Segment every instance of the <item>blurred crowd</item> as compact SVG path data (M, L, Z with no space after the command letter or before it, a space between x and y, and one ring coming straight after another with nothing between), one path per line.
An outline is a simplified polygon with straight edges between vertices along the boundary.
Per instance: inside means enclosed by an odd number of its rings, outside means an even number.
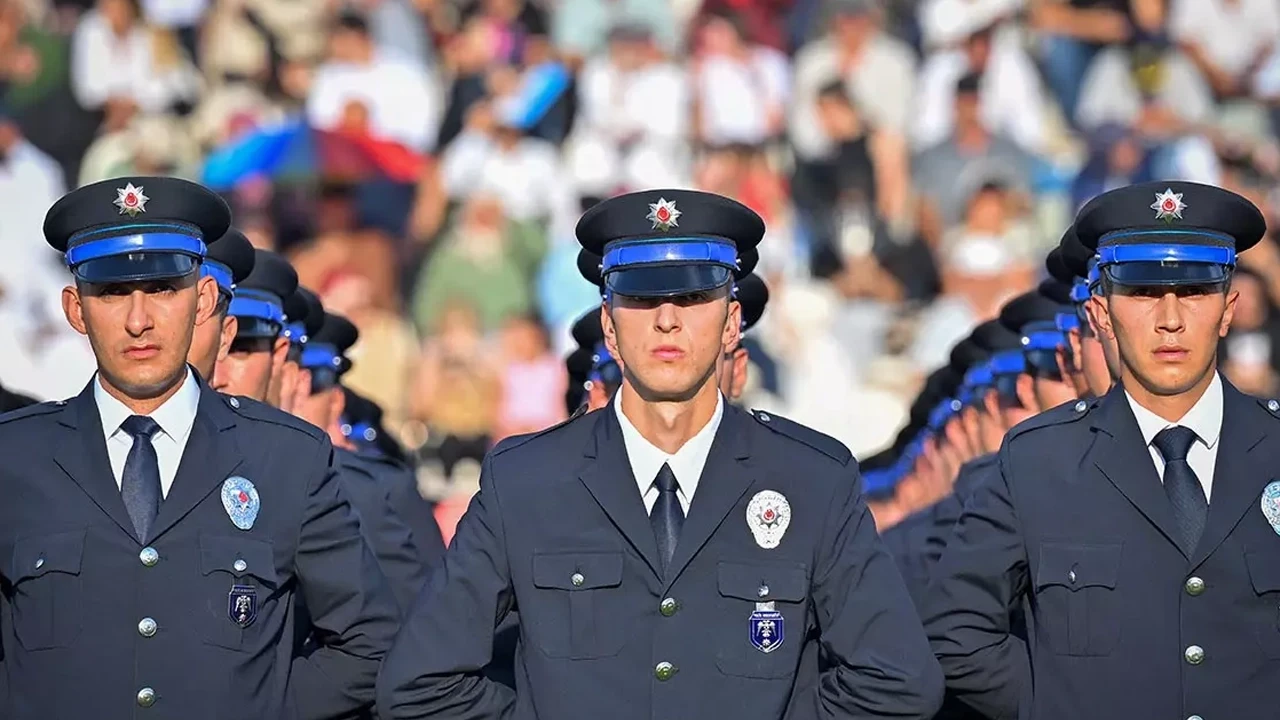
M346 383L384 406L388 425L443 478L471 467L494 441L564 419L570 324L600 302L597 288L578 275L573 227L584 208L619 192L650 187L693 187L737 198L769 224L758 271L771 287L770 307L749 338L753 367L746 405L785 414L837 437L862 456L890 443L924 374L945 363L952 344L1043 275L1042 261L1080 205L1104 190L1137 181L1174 178L1219 184L1249 197L1270 216L1280 207L1280 3L1272 0L302 0L0 0L0 356L0 383L44 399L78 393L95 366L85 341L63 321L58 293L68 276L41 238L41 222L51 202L70 187L125 174L171 174L201 180L208 154L262 128L303 117L311 128L365 136L404 150L417 174L265 173L238 179L224 190L241 228L256 245L286 254L329 309L352 318L362 333ZM1226 374L1248 393L1275 394L1280 363L1280 247L1271 239L1243 257L1234 329L1224 345Z

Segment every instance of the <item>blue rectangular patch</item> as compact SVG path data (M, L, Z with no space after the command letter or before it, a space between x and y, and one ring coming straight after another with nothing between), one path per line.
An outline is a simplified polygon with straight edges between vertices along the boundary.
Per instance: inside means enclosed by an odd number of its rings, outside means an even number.
M228 613L231 620L242 628L246 628L255 621L257 613L257 595L255 586L233 585L228 596Z
M764 610L755 610L750 617L750 641L760 652L769 653L775 650L783 643L785 636L784 618L780 612Z

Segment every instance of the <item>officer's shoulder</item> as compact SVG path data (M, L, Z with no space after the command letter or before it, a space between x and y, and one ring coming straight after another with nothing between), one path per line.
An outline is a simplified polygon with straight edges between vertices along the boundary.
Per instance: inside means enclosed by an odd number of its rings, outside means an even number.
M1258 404L1272 416L1273 418L1280 419L1280 400L1273 398L1258 398L1257 400Z
M221 400L241 418L257 423L261 423L296 432L317 441L324 439L326 435L321 429L289 413L262 402L241 396L219 394Z
M586 405L582 405L566 419L556 424L535 432L510 436L498 442L489 452L490 458L496 458L519 448L528 446L535 441L540 440L551 441L560 439L559 436L572 428L592 413L587 411Z
M1089 400L1080 399L1070 401L1040 413L1019 423L1009 430L1006 439L1006 443L1011 443L1020 438L1035 434L1038 430L1068 425L1079 421L1090 414L1098 405L1099 399Z
M752 409L748 414L759 425L789 440L800 444L827 456L841 465L848 465L853 458L851 451L839 440L806 426L773 413Z
M30 405L0 414L0 424L10 424L46 415L63 410L66 406L66 401L50 401Z
M958 473L967 474L981 472L986 469L997 465L998 461L998 453L984 453L962 464Z

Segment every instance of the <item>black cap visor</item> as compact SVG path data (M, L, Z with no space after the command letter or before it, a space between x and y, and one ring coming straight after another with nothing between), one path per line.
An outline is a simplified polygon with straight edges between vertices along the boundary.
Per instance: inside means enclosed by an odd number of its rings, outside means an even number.
M730 268L717 264L681 264L635 267L615 270L605 275L605 286L611 291L620 295L638 298L653 298L674 297L713 290L727 285L733 277Z
M1115 263L1103 266L1102 270L1113 284L1131 287L1164 286L1209 285L1223 283L1228 279L1229 271L1226 265L1211 263L1167 261Z
M262 338L273 339L279 336L282 328L279 324L261 318L249 316L236 316L238 324L237 338Z
M108 284L142 282L181 278L193 273L199 266L199 259L193 255L171 252L139 252L107 256L88 260L74 266L72 272L79 282L95 284Z

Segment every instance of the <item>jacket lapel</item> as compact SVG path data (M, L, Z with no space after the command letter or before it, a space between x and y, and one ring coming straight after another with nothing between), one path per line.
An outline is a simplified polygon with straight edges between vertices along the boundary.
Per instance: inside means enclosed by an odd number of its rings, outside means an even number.
M1200 564L1217 549L1249 509L1254 507L1267 483L1274 479L1276 466L1270 444L1264 442L1267 437L1266 429L1276 420L1258 405L1257 401L1243 395L1223 378L1223 423L1216 455L1214 476L1205 529L1192 558L1193 566Z
M643 558L657 577L662 576L655 537L627 455L621 429L611 404L597 414L592 438L587 442L584 454L589 461L580 472L579 477L593 497L621 533Z
M209 494L221 485L243 460L233 433L229 432L236 424L236 415L226 406L227 398L213 390L197 375L200 388L200 398L194 423L169 493L162 503L150 538L152 542L175 525Z
M1095 464L1113 485L1176 547L1189 557L1192 549L1181 547L1171 505L1166 495L1147 446L1122 388L1117 385L1101 401L1097 412L1093 414L1092 428L1098 431L1093 453Z
M670 565L664 580L668 588L710 538L755 480L745 460L749 457L747 438L748 427L743 411L726 403L723 416L708 456Z
M131 537L137 539L132 521L124 504L110 464L102 423L93 392L93 385L97 381L96 374L77 397L68 400L57 421L64 429L64 438L54 446L53 457L55 462L99 507L103 512Z

